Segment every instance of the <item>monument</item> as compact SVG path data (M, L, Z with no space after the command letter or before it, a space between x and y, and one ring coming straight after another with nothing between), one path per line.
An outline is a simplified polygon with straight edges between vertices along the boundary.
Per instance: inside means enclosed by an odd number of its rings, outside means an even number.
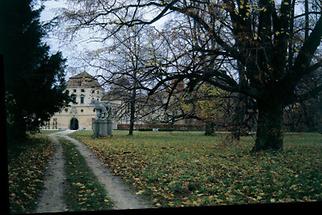
M96 112L96 118L94 122L93 123L93 127L92 127L94 135L95 138L109 136L113 135L112 134L112 124L111 115L112 109L111 111L111 106L109 103L105 103L94 100L93 100L90 102L96 106L94 108Z

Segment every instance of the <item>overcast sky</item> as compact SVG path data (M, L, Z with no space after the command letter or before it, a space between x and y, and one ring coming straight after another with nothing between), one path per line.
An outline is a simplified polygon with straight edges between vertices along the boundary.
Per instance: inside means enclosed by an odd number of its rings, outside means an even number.
M87 41L87 35L83 33L73 40L65 39L61 34L63 31L63 27L60 28L60 30L53 32L49 32L47 37L43 40L50 46L51 52L56 53L54 52L61 51L64 57L67 58L68 73L66 78L70 77L70 76L85 70L90 73L94 75L92 71L84 65L83 61L79 58L83 55L83 52L87 49L95 49L99 47L99 44L95 43L91 43ZM43 3L45 7L41 14L40 21L43 22L47 22L53 18L61 13L62 8L66 7L66 3L65 0L48 0Z
M86 50L93 50L97 49L101 47L101 43L90 40L90 36L91 32L89 30L85 30L78 34L78 37L71 40L63 38L63 27L60 27L60 31L49 32L47 37L43 39L50 47L52 52L54 53L58 51L61 51L64 57L67 58L67 63L68 67L67 71L67 78L74 74L82 71L86 71L93 75L96 75L96 72L85 64L81 58ZM40 21L43 22L47 22L56 16L60 14L63 8L67 7L67 0L47 0L42 2L45 7L41 14ZM161 20L154 24L157 28L161 28L165 22L166 18Z

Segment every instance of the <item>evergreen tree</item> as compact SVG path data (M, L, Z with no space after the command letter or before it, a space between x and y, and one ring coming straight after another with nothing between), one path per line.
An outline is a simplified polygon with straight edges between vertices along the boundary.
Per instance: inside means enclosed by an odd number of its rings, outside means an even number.
M56 112L60 110L69 100L68 95L63 92L65 88L64 71L66 60L62 58L61 53L49 54L49 48L42 40L46 33L39 20L40 13L43 8L38 9L34 9L33 0L5 0L0 2L0 13L2 16L0 20L0 32L1 38L0 52L4 57L5 97L7 118L6 122L9 141L14 137L15 139L25 137L26 131L35 131Z

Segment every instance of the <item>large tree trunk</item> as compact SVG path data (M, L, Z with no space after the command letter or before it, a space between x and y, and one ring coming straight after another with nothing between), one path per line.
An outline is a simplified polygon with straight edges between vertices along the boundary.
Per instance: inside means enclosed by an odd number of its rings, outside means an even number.
M135 95L132 95L131 101L130 104L130 124L129 131L129 135L133 135L134 126L135 108Z
M26 131L27 131L26 127L25 122L22 118L15 117L15 120L13 124L6 123L6 127L7 143L10 144L17 144L24 143L23 139L24 140L25 140L27 136Z
M134 126L135 116L135 107L136 93L136 89L133 89L130 103L130 118L129 131L129 135L133 135Z
M271 150L275 151L282 150L283 146L283 133L282 129L283 119L283 105L278 102L270 102L270 99L265 102L258 101L258 118L257 125L256 140L255 145L252 150L254 152L265 150Z
M238 141L240 140L240 136L245 133L245 126L244 122L246 109L246 97L240 93L239 92L237 99L235 100L232 124L233 124L231 132L233 139Z
M232 123L233 125L231 133L234 140L235 140L239 141L242 133L242 130L246 130L244 128L244 124L246 105L246 96L241 93L238 93L234 103L234 110ZM239 60L238 62L238 69L240 85L243 87L247 85L247 81L245 78L245 70L243 66Z
M215 123L213 122L208 122L210 121L206 122L205 129L205 134L206 136L210 136L215 135Z

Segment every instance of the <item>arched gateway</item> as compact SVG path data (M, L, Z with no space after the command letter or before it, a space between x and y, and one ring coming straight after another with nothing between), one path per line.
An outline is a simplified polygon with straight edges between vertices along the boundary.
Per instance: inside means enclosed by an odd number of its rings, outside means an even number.
M73 117L72 119L71 117L70 124L70 129L73 130L78 130L79 126L78 119Z

